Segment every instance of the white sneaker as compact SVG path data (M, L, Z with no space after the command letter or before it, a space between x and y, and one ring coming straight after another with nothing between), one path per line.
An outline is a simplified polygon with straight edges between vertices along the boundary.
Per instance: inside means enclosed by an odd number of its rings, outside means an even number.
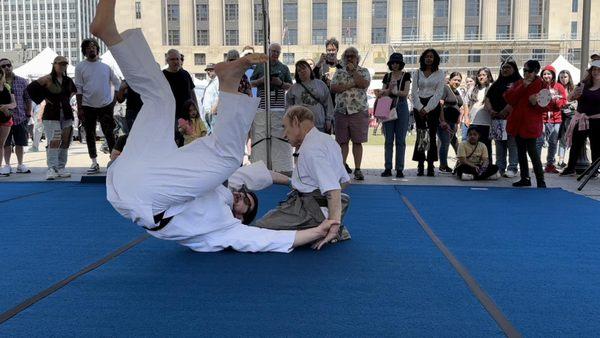
M67 178L71 177L71 173L64 170L66 169L62 168L60 170L59 168L56 172L58 178Z
M5 176L9 176L11 172L11 167L8 165L7 165L0 168L0 175Z
M55 180L58 176L56 170L53 168L49 168L47 171L46 176L46 180Z
M461 180L466 181L470 181L474 179L474 176L471 174L462 174L461 179Z
M500 178L500 176L499 172L496 172L495 174L487 178L489 180L496 180Z
M98 163L94 163L96 164L92 164L87 170L87 174L96 174L100 172L100 168Z
M37 147L31 146L30 148L29 146L28 152L39 152L39 148Z
M31 173L31 170L25 164L21 164L17 166L16 171L18 173Z
M503 177L510 178L514 178L517 174L517 172L512 170L507 170L503 175Z

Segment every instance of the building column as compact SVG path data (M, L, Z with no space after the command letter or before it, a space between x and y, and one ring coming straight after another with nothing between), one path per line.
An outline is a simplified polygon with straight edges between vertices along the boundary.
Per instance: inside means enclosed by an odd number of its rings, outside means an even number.
M298 28L298 44L301 46L308 46L312 44L312 0L298 0L298 18L297 22Z
M497 19L497 0L483 0L481 17L484 18L481 20L482 26L482 40L495 40L496 35Z
M402 20L403 16L402 3L401 1L388 1L388 35L391 42L397 41L401 41L402 37ZM394 13L393 16L389 14Z
M451 0L450 19L450 33L451 39L464 40L465 26L466 0Z
M180 31L181 37L180 44L183 46L190 46L194 45L194 34L195 18L194 14L195 10L193 0L180 0Z
M223 4L222 0L209 0L209 39L210 45L215 46L224 46L224 30L223 25L224 19Z
M342 0L328 0L327 5L327 38L335 37L340 43L342 39Z
M239 43L241 46L252 45L253 43L253 31L252 26L254 18L252 14L253 12L253 2L249 0L243 0L238 2L239 10L239 21L238 25L239 37Z
M282 16L283 18L282 7L282 0L270 0L269 3L270 27L270 39L271 43L278 43L283 44L282 38L283 34L282 29L283 29Z
M434 1L432 0L420 0L419 3L419 39L423 41L432 41L433 35Z
M373 14L372 7L372 0L358 0L357 7L357 45L361 45L367 47L371 45L372 18Z
M514 0L514 6L513 19L514 17L513 25L513 29L514 39L519 40L523 40L528 39L528 35L529 9L529 0Z

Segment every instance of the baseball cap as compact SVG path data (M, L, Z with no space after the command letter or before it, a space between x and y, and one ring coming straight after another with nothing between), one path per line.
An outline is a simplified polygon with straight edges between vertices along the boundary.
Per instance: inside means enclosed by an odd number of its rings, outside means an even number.
M59 56L61 55L57 56L56 56L53 62L54 64L59 63L66 63L68 64L69 62L67 58L63 56Z
M208 63L205 68L205 70L215 69L213 68L215 68L215 64L213 63Z

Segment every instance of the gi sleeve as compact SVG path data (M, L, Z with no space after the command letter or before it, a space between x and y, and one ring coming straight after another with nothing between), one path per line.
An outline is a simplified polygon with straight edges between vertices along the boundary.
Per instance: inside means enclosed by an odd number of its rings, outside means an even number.
M273 180L270 172L262 160L249 165L243 166L236 170L233 175L229 178L228 182L229 186L235 189L240 189L242 185L246 185L247 188L254 191L265 189L273 184Z

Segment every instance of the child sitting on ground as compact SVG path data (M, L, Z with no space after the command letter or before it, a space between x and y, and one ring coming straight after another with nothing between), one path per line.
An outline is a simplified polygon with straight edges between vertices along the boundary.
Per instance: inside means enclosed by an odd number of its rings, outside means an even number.
M199 138L207 135L207 129L204 123L200 117L196 104L193 100L189 100L184 103L183 108L184 111L188 112L189 116L189 119L179 118L178 123L179 131L183 134L184 138L184 145L188 144Z
M458 148L458 155L457 153L458 164L455 171L458 177L463 180L475 180L498 179L498 167L495 165L490 165L488 153L486 146L481 142L479 142L479 133L474 125L467 130L467 140L462 142Z

